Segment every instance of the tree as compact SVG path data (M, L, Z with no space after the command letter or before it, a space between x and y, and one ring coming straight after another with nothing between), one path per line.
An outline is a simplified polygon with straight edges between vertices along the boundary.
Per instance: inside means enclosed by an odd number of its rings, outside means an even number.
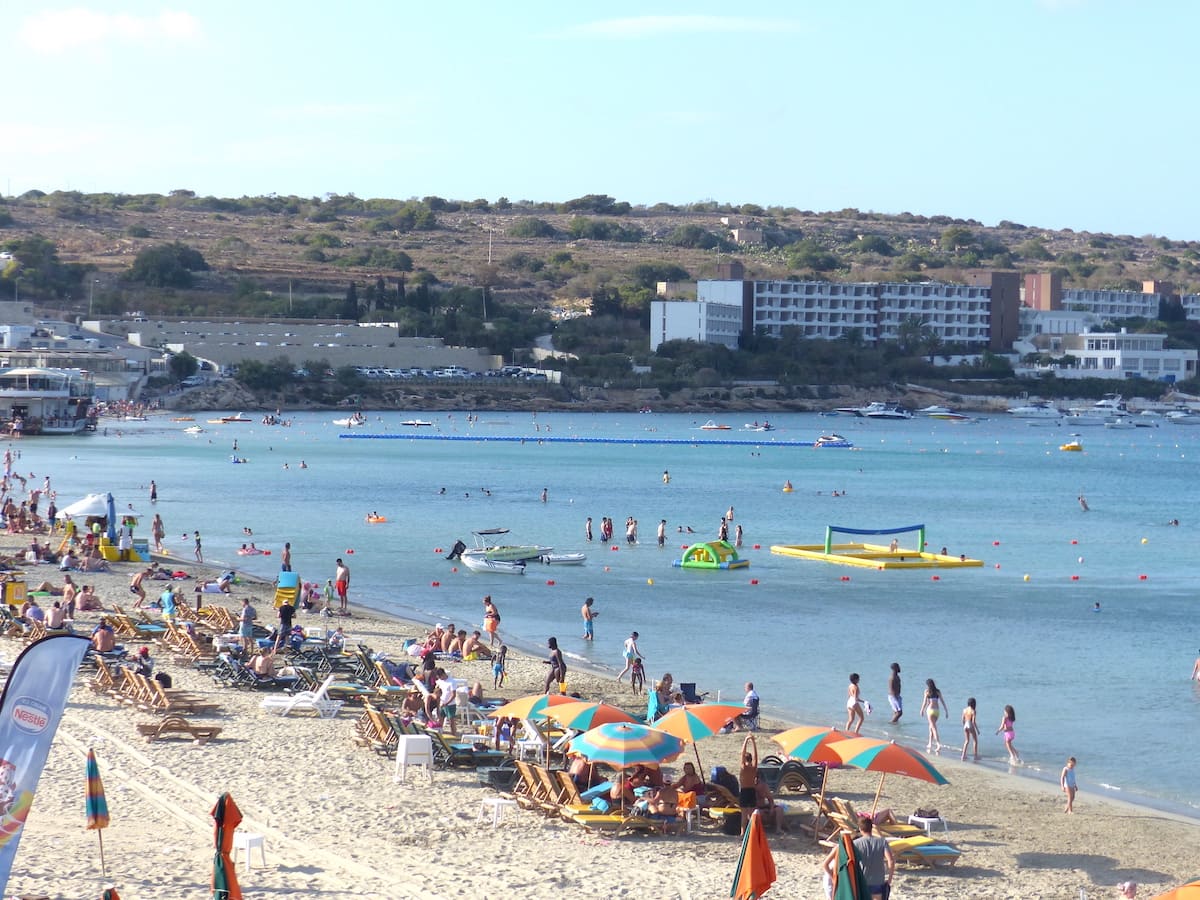
M172 243L148 247L140 251L125 276L126 281L136 282L152 287L164 287L187 288L193 284L193 272L209 270L209 266L200 252L177 241Z
M535 217L526 217L517 220L508 229L509 236L523 239L538 238L550 238L555 236L556 232L553 226L545 220Z
M955 252L961 249L965 249L975 244L976 240L973 234L966 228L959 226L952 226L944 229L939 239L939 245L944 251Z
M198 371L199 365L198 360L186 351L172 356L169 360L168 366L173 378L178 382L193 375Z
M342 307L340 318L358 321L359 315L359 307L356 283L352 281L349 286Z

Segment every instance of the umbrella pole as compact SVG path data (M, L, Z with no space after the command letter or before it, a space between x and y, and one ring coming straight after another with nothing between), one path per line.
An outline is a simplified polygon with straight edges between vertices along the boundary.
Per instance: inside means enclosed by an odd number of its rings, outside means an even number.
M884 783L886 777L886 773L881 773L881 775L875 796L872 808L872 818L875 814L882 791Z
M703 768L698 750L698 743L693 740L693 747L696 757L698 770L698 774L703 784L706 780L703 775Z
M97 834L99 841L100 860L102 867L102 877L107 877L103 846L102 829L97 829Z
M824 814L824 800L826 793L827 782L830 765L826 764L823 770L823 774L821 786L817 800L817 808L815 814L813 826L813 842L819 841L819 828L820 822Z

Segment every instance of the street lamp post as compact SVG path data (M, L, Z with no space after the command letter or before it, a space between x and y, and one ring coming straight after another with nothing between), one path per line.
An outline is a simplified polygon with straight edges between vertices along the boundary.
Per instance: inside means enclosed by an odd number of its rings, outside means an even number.
M19 302L19 284L22 279L19 277L14 278L14 303Z
M98 281L98 279L93 279L89 285L89 310L88 308L89 318L92 314L93 308L94 288Z

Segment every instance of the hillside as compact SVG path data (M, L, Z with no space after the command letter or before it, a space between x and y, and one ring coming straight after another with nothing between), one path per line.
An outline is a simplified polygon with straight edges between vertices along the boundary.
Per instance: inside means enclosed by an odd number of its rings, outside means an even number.
M272 297L283 315L287 305L311 296L343 296L349 283L440 283L446 286L490 286L499 302L527 308L583 308L598 287L637 285L644 288L665 273L680 281L714 276L718 260L740 259L751 277L814 277L832 280L957 280L962 270L977 267L1012 268L1022 271L1062 270L1066 286L1138 289L1143 278L1169 279L1182 292L1200 291L1200 242L1174 242L1164 238L1049 230L1007 222L994 227L943 217L891 216L848 210L818 213L790 209L717 206L632 208L606 197L579 198L562 204L459 203L438 198L405 201L263 197L223 200L177 191L166 197L33 192L0 204L0 243L40 233L56 245L60 260L90 270L70 297L37 296L45 305L84 311L89 289L106 305L168 313L183 300L191 312L228 304L230 295ZM141 250L176 241L200 252L209 266L189 290L167 292L121 281ZM763 243L741 247L733 244L722 218L763 232ZM10 275L1 284L31 297L37 288Z

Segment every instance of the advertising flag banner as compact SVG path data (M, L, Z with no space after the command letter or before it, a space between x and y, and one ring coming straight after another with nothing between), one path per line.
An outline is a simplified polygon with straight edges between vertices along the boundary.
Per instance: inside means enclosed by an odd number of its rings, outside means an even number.
M0 896L6 896L5 890L22 831L54 736L58 727L74 678L89 644L86 638L73 635L54 635L37 641L27 647L16 660L0 700Z

